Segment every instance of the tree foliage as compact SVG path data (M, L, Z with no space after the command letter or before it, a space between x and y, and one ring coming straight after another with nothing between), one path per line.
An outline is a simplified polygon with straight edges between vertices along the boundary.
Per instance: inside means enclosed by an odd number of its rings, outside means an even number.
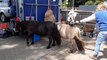
M97 5L102 2L104 2L104 0L87 0L85 3L85 5Z
M74 0L74 6L77 7L80 5L96 5L100 3L106 1L104 0ZM62 0L62 7L71 7L73 4L73 0ZM67 3L67 1L68 1L68 2Z

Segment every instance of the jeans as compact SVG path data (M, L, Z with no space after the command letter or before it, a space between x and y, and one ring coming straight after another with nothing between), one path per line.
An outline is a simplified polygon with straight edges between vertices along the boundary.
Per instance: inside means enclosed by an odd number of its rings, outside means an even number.
M107 31L100 31L97 37L95 50L95 55L97 55L98 56L101 44L104 40L105 40L107 44Z

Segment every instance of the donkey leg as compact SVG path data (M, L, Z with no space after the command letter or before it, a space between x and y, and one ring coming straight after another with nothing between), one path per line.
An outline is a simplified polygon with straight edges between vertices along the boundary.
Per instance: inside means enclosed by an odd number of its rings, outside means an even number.
M31 44L32 46L34 44L33 35L30 37L32 37Z
M49 43L47 47L47 49L51 48L52 39L53 38L49 37Z
M27 46L30 46L32 42L30 38L32 37L32 34L30 33L29 32L26 40L27 42Z
M73 53L77 51L79 51L79 50L76 43L74 39L71 39L69 45L71 54L72 53Z
M53 41L52 46L55 46L56 44L54 38Z
M55 44L58 44L56 45L60 47L61 45L61 39L60 34L59 34L55 35L55 36L53 40Z
M30 39L29 35L26 40L27 46L30 46L29 41L29 37Z

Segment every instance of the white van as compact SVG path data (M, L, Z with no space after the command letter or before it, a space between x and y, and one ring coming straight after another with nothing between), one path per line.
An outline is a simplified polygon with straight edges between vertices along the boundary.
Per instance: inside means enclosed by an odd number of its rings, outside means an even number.
M0 2L0 20L3 22L7 20L8 17L9 19L10 15L10 6L9 8L8 3L4 3Z

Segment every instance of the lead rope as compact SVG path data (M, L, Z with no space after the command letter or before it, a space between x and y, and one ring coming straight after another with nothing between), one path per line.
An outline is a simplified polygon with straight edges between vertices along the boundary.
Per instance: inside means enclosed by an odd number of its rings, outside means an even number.
M30 22L32 18L32 15L33 5L32 3L31 8L29 20Z

